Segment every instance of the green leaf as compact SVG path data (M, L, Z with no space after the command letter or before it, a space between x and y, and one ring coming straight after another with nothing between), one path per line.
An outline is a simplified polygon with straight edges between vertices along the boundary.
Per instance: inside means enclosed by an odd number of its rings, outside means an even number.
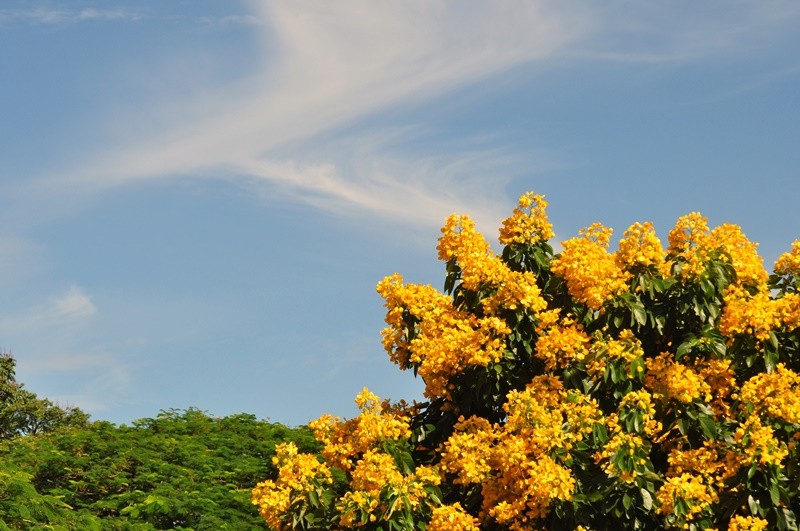
M647 511L651 510L653 506L652 497L650 493L647 489L642 488L640 490L643 506Z

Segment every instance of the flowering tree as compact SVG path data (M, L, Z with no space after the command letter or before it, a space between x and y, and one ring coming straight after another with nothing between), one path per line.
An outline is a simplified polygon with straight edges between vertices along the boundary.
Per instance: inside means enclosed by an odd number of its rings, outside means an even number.
M443 293L427 285L407 284L395 273L377 286L388 307L383 342L392 362L424 379L426 402L412 404L384 402L365 389L357 398L360 415L346 421L326 415L310 424L324 448L321 457L299 453L290 443L277 448L277 477L258 484L252 498L268 524L275 529L426 529L430 531L490 529L656 529L725 530L796 529L800 503L800 240L776 262L773 275L768 275L755 247L736 226L725 224L712 229L698 212L679 218L664 251L651 223L635 223L623 235L615 252L609 251L611 230L597 223L581 231L555 254L548 242L553 236L543 196L526 194L500 229L501 256L494 253L466 215L447 218L437 250L447 269Z

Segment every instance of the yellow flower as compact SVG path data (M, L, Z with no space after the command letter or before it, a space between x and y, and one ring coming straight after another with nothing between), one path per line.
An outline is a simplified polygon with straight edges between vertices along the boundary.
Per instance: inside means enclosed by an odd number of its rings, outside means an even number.
M358 396L356 401L361 411L358 417L344 421L330 415L325 415L308 424L317 439L324 444L322 454L330 465L345 471L351 470L363 454L375 448L386 439L408 439L411 435L408 416L383 404L378 397L365 388Z
M724 306L719 325L720 332L731 339L738 335L749 335L754 337L760 342L766 341L769 337L770 332L778 327L780 323L780 318L777 306L765 285L754 294L737 284L733 284L726 289L724 295Z
M774 264L774 271L779 275L800 275L800 240L795 240L792 245L792 250L789 252L783 253Z
M676 447L671 450L668 457L669 468L667 472L667 477L675 477L687 473L693 473L704 477L706 482L710 484L715 484L721 487L726 479L734 475L738 468L721 457L720 450L725 456L727 452L716 443L708 440L703 447L695 449L683 449Z
M429 398L449 397L448 380L471 366L486 366L499 360L505 348L505 339L510 332L508 325L500 318L490 315L481 317L455 308L450 298L440 293L430 286L405 285L399 275L391 275L378 284L378 291L385 299L388 310L386 320L390 327L383 331L384 345L392 360L404 369L415 367L426 385L425 396ZM418 323L410 329L407 321L410 316Z
M774 301L775 311L781 324L786 328L786 331L791 332L800 327L800 294L796 293L787 293Z
M690 521L694 519L708 507L719 500L717 494L713 488L705 482L703 477L687 473L668 478L656 494L659 505L658 509L661 514L668 515L674 513L676 501L683 500L688 507L689 514L683 517Z
M454 432L444 444L442 454L441 466L444 471L456 474L455 484L468 484L479 483L487 477L491 470L491 457L495 440L498 436L494 428L487 420L479 417L472 417L468 419L461 417L454 428Z
M648 222L642 224L637 222L627 229L619 243L619 249L615 257L618 265L624 269L629 270L636 266L645 267L655 266L660 272L663 268L665 257L661 242L657 237L652 223Z
M800 424L800 376L780 362L772 373L759 373L743 384L739 397L741 401L752 405L757 413L781 420L789 424Z
M700 398L710 401L712 397L710 393L711 389L708 383L696 372L691 368L679 362L674 361L671 353L665 352L656 357L646 360L647 372L645 378L645 387L656 393L686 404Z
M480 233L475 230L474 222L467 216L451 215L446 221L438 246L439 258L446 261L455 259L461 270L461 278L462 286L470 291L495 290L494 294L483 301L484 307L488 313L493 314L501 308L511 309L526 308L534 312L546 309L546 301L542 298L534 275L528 272L511 271L503 260L492 252L488 243Z
M284 529L289 528L283 521L292 503L297 500L305 499L307 492L313 489L315 480L321 483L332 483L332 478L330 470L325 464L319 462L316 456L311 454L299 454L296 446L292 442L276 445L276 454L272 461L278 468L278 476L276 480L268 480L258 483L252 492L252 503L257 506L260 514L270 526L276 529Z
M535 346L535 355L544 361L546 370L552 371L558 368L564 368L573 364L582 362L589 352L588 346L590 339L579 324L574 324L570 319L563 319L560 327L557 325L541 331Z
M709 236L709 247L722 252L722 258L731 264L736 273L735 282L740 285L761 286L767 281L768 275L763 264L763 260L758 254L757 250L758 244L748 240L739 226L731 224L722 224L712 230Z
M477 519L465 512L460 503L457 502L451 505L445 505L439 506L433 509L431 519L427 527L427 531L479 531Z
M594 458L597 463L604 462L602 468L609 477L617 478L626 483L632 483L637 476L635 460L639 459L638 456L645 443L641 436L620 431L616 423L617 417L612 415L610 424L611 430L615 432L602 451L595 454ZM623 466L618 466L621 461Z
M776 439L772 428L763 425L760 418L756 415L751 415L742 423L734 434L733 441L739 447L740 453L738 457L740 466L749 466L756 462L763 466L776 465L780 466L781 462L789 454L785 444Z
M684 278L691 278L699 276L704 270L704 264L707 258L709 231L706 218L698 212L693 212L678 219L675 226L668 236L669 245L668 250L671 255L676 258L680 258L684 261L680 274Z
M679 260L683 261L680 276L684 278L695 278L705 270L705 264L714 252L721 260L730 263L736 273L735 285L759 286L766 282L768 275L764 268L762 259L757 252L757 244L748 240L739 226L731 224L723 224L709 231L707 219L696 211L680 218L675 227L669 234L669 253L674 261Z
M594 378L602 377L609 363L617 364L622 363L628 378L640 377L644 367L638 365L634 371L633 361L645 355L640 342L629 329L620 331L618 339L612 339L597 335L593 336L594 341L591 346L587 364L587 371Z
M589 227L581 230L578 237L570 239L562 243L563 251L551 264L551 271L565 280L569 294L576 300L597 311L607 302L628 288L628 281L631 275L620 267L614 256L607 251L612 230L599 224L594 224Z
M518 207L514 209L512 216L503 221L503 226L500 230L499 242L505 245L520 244L534 244L551 239L554 235L551 224L546 215L546 208L548 204L544 199L544 195L538 195L528 192L520 197Z
M734 516L729 523L728 531L763 531L767 529L768 521L759 517L747 516Z

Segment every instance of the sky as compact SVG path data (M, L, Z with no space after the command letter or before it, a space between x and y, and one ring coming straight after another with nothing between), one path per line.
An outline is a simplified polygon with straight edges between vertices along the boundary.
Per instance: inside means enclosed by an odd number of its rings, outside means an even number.
M392 365L379 342L385 308L374 287L382 277L398 271L410 282L442 286L445 271L434 250L442 222L452 212L470 215L490 241L523 192L544 193L557 244L597 221L614 228L617 237L635 221L653 221L663 241L678 217L699 210L712 224L736 223L756 242L768 268L800 235L800 3L792 0L631 2L626 0L424 1L3 0L0 13L0 348L17 358L17 379L37 395L88 411L94 418L125 424L166 409L196 407L220 416L242 412L296 426L327 413L350 418L357 412L352 399L365 386L383 398L421 399L423 383Z

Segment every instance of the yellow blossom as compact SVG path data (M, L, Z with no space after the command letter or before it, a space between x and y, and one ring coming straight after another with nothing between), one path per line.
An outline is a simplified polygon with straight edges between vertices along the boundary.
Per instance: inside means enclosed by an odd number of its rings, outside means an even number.
M546 215L546 208L548 204L544 199L544 195L537 195L529 192L520 196L518 207L514 209L512 216L503 221L503 226L500 230L500 242L505 245L520 244L534 244L551 239L554 235L551 224Z
M697 212L693 212L679 218L675 226L670 232L668 236L669 245L668 250L672 256L683 260L682 268L679 275L684 278L691 278L699 276L704 270L707 258L709 233L707 219Z
M652 223L648 222L643 224L637 222L627 229L619 243L619 249L615 256L618 265L624 269L629 270L635 267L648 267L653 266L660 272L663 268L665 257L661 242L656 235Z
M680 475L668 478L656 494L659 502L659 513L666 515L674 513L676 501L683 500L688 508L689 514L683 517L690 521L694 519L708 507L718 500L717 492L700 476L688 473L684 473Z
M734 434L733 441L739 447L740 453L738 457L741 466L749 466L754 463L758 463L763 466L774 465L780 465L782 461L788 454L787 446L775 438L773 429L769 426L764 426L757 415L750 415L739 427Z
M465 512L460 503L457 502L451 505L444 505L433 508L431 519L427 527L427 531L479 531L478 523L477 519Z
M389 410L381 402L378 397L365 388L358 396L356 401L361 411L358 417L344 421L330 415L325 415L308 424L316 438L324 444L322 454L330 464L343 470L351 470L362 454L371 450L387 439L406 439L410 437L409 419L404 414Z
M553 326L546 330L541 331L535 346L535 355L544 361L546 370L552 371L558 368L563 368L576 363L581 363L589 352L588 346L590 339L583 330L581 326L568 319L562 321L561 326Z
M298 453L297 447L292 442L276 445L276 454L272 461L278 468L278 476L276 480L268 480L258 483L252 492L252 503L257 506L260 514L272 528L281 530L290 528L283 520L293 501L304 499L309 491L313 489L315 481L323 484L332 482L331 470L324 464L319 462L315 455Z
M698 373L688 366L674 360L672 354L665 351L656 357L646 360L647 372L645 378L645 386L652 391L683 403L690 403L700 398L710 401L712 397L710 393L711 389Z
M787 293L774 301L774 308L779 321L788 332L793 332L800 327L800 294L796 293Z
M565 280L570 296L594 310L598 310L608 301L627 289L630 274L618 265L613 255L609 254L607 250L612 231L598 223L580 231L580 236L563 242L563 252L551 263L551 271Z
M778 327L780 323L778 308L765 286L753 294L737 284L733 284L726 289L724 295L724 306L719 325L719 329L722 334L730 338L740 335L751 335L761 342L766 341L769 337L770 332Z
M800 240L795 240L792 245L792 250L781 255L774 264L774 271L779 275L800 275Z
M732 518L729 523L728 531L763 531L767 529L768 521L759 517L747 516L739 516L737 515Z
M391 328L384 330L384 345L393 361L403 368L415 367L426 384L425 396L430 398L449 397L448 384L451 378L471 366L485 366L499 360L505 346L505 337L511 332L506 323L500 318L493 316L478 317L471 313L456 309L449 298L429 286L405 285L399 275L393 275L383 280L378 286L378 291L385 299L388 310L386 319ZM418 322L409 332L407 320L410 316Z
M772 373L761 373L754 376L743 385L739 395L741 401L752 405L757 413L792 424L800 424L800 375L780 363Z

